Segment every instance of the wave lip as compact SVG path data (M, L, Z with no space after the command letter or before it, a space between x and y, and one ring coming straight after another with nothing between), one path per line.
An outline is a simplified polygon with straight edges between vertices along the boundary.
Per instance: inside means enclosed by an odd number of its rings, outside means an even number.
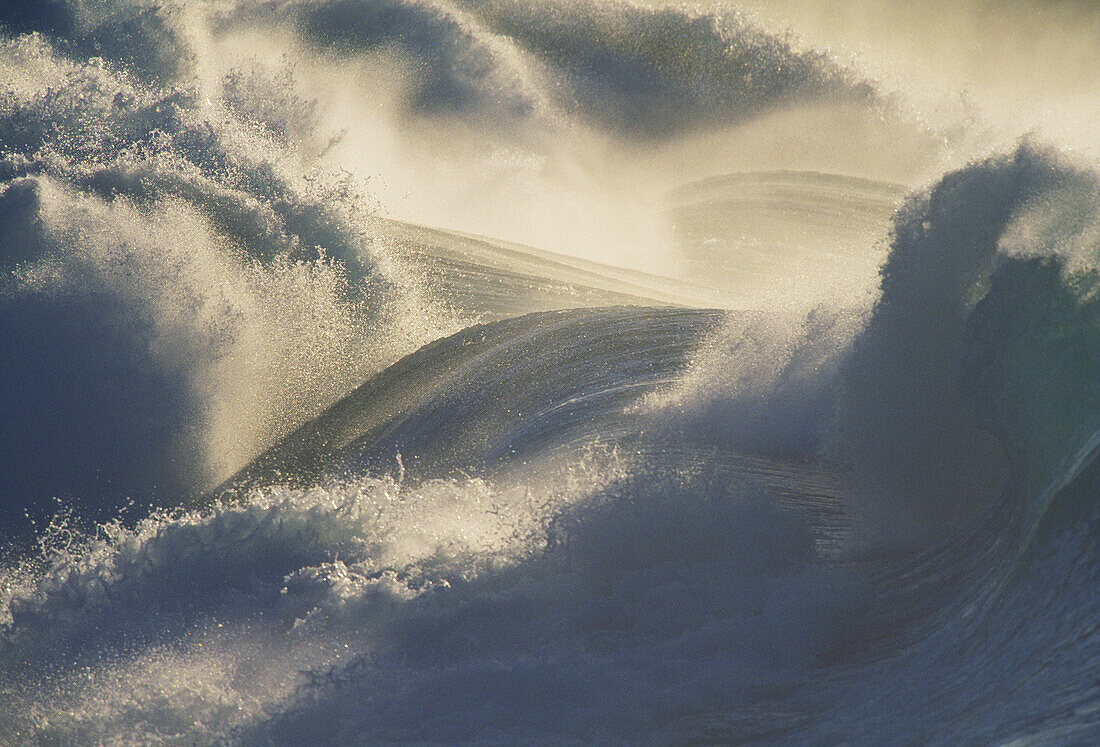
M736 123L775 107L805 99L835 99L871 103L876 97L872 86L819 53L796 51L784 40L752 26L740 18L701 15L670 8L658 9L618 2L600 5L553 2L536 10L515 2L492 2L475 6L490 28L504 33L557 80L565 81L582 111L602 124L632 137L657 138L710 125Z
M303 486L325 478L390 472L397 456L403 460L411 478L442 477L459 470L481 471L501 462L521 464L543 452L600 438L623 426L626 407L644 393L681 374L698 339L721 320L722 313L682 309L619 307L545 312L472 327L431 344L380 373L324 413L260 457L219 490L241 491L278 481Z

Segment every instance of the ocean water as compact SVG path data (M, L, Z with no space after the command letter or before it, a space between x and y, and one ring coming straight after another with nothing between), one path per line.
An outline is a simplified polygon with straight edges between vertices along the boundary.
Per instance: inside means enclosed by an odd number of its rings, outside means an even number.
M1100 6L1081 0L964 0L960 3L781 0L682 3L582 0L0 0L0 744L775 743L1085 744L1100 740L1100 92L1096 74Z

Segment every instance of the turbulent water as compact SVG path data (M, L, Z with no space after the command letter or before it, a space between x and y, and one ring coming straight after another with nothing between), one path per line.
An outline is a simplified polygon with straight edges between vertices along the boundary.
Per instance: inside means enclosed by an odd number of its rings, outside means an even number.
M685 5L589 0L0 0L0 744L336 744L492 742L1090 743L1100 739L1100 90L1096 77L1100 8L1082 0L966 0L962 3L771 0Z

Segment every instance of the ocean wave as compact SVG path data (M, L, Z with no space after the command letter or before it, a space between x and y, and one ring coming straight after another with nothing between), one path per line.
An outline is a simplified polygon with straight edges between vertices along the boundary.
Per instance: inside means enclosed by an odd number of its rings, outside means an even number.
M803 595L814 587L813 536L802 519L749 492L712 493L660 480L623 482L613 463L596 461L571 489L498 485L477 480L432 481L413 487L366 478L332 489L276 490L203 513L149 519L133 530L106 527L97 538L55 548L53 556L8 573L4 642L9 677L49 671L66 684L67 714L56 711L62 701L41 705L53 713L41 737L85 740L131 728L143 738L268 739L291 734L333 740L363 736L442 739L473 738L486 727L517 736L586 734L588 720L610 718L625 705L622 694L650 688L651 717L606 730L607 735L637 733L667 720L732 673L749 676L736 691L715 696L724 703L766 686L777 666L772 656L783 650L781 671L804 666L827 646L830 635L816 642L809 617L798 624L787 617L793 604L805 615L836 615L839 601L830 594L810 603ZM7 704L6 733L28 728L20 697ZM136 663L155 659L172 670L206 674L168 681ZM561 706L589 700L577 719L559 723ZM437 699L461 679L465 694L443 709ZM213 718L177 731L184 712ZM506 682L530 676L541 685L508 691ZM152 706L160 711L153 724L133 721ZM99 684L92 691L78 684L87 670ZM243 646L232 656L223 646L231 639ZM273 706L286 712L265 726ZM480 701L468 719L458 714ZM304 682L294 668L313 671Z
M329 0L207 3L0 1L0 472L0 742L552 742L1092 742L1100 731L1098 493L1100 173L1089 156L1030 137L989 148L983 123L901 117L905 104L852 66L742 15L633 4Z
M1029 495L1053 477L1052 449L1065 456L1076 451L1075 441L1090 436L1095 416L1081 387L1089 375L1076 372L1079 350L1040 342L1067 324L1088 338L1091 270L1097 258L1095 232L1100 212L1095 173L1071 165L1049 150L1025 143L1009 154L996 156L945 176L932 190L908 203L895 220L893 248L883 270L882 295L848 362L843 407L848 423L841 437L856 463L868 466L869 491L899 497L898 508L908 502L931 523L956 522L989 499L1010 467L1008 459L1025 458ZM1037 306L1035 315L1021 314L1026 305L1012 299L1022 292ZM1073 407L1055 405L1068 389L1074 391ZM1041 358L1050 364L1045 380L1034 366ZM1026 420L1029 412L1044 413L1041 420ZM1043 353L1027 349L1032 344L1043 346Z
M57 58L42 40L24 37L3 43L5 63L19 84L5 89L0 114L0 141L4 146L0 222L5 227L2 313L6 495L3 501L6 533L25 527L24 512L41 523L53 509L53 496L64 495L96 520L106 520L131 500L143 506L170 504L218 479L359 382L365 373L421 342L416 294L396 263L382 254L350 209L357 198L348 193L341 208L340 184L319 178L314 185L280 175L278 161L240 143L244 133L189 90L153 91L131 83L97 62L73 63ZM386 328L386 343L372 330Z
M294 2L239 2L225 10L213 5L207 10L219 35L271 24L286 24L310 46L350 56L395 50L410 61L409 109L420 114L451 112L504 122L521 122L551 114L550 110L573 111L629 136L654 137L753 117L770 108L807 99L834 99L873 104L876 96L872 83L838 66L825 55L796 49L789 41L756 27L738 15L702 15L685 10L655 9L622 2L601 6L556 3L542 7L510 2L452 4L398 0L342 0ZM61 50L76 57L103 57L151 83L162 85L186 81L198 64L183 5L156 5L120 0L97 5L61 2L22 4L6 9L0 20L14 33L38 32L56 41Z

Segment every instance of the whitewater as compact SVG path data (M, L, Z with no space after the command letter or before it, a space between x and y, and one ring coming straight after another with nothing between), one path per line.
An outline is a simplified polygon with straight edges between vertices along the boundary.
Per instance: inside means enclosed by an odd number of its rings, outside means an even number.
M0 0L0 744L764 743L1085 744L1100 741L1100 82L1100 6L1086 0L841 0L650 0Z

